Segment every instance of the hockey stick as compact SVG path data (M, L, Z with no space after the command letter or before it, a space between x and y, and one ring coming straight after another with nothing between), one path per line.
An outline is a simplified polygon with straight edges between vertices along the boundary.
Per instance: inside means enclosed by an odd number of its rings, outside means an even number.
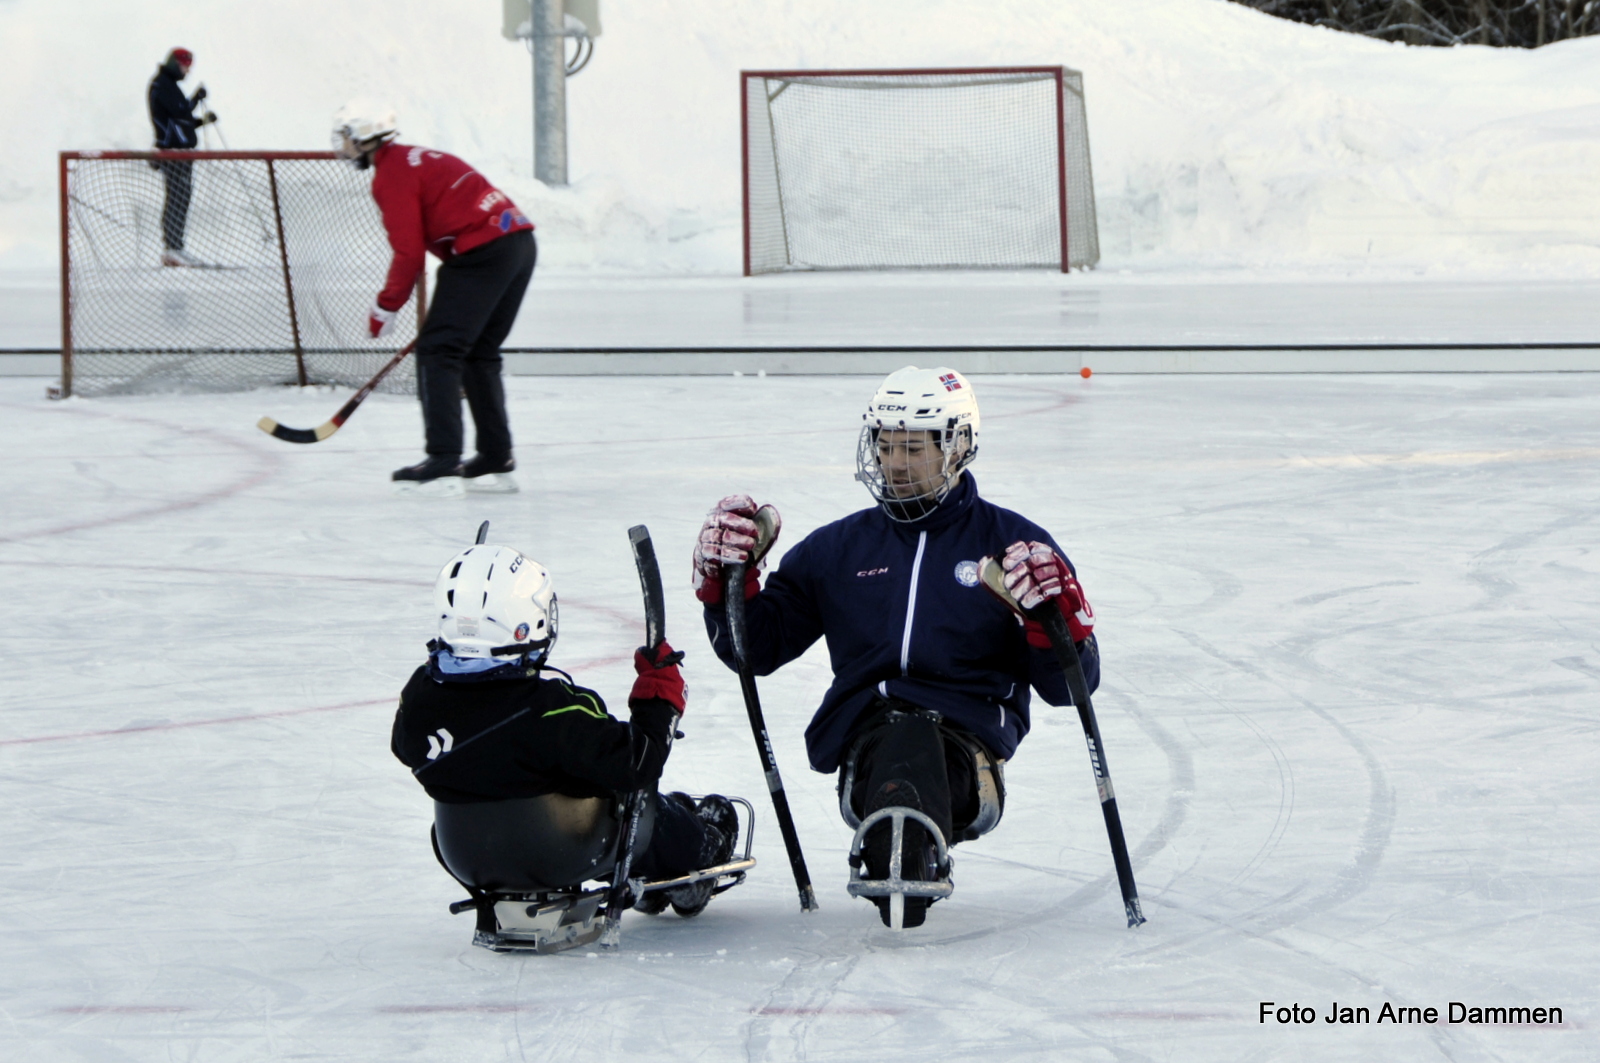
M748 660L746 643L744 587L746 563L727 567L724 588L730 635L747 712L797 887L802 911L816 911L818 906L783 785L760 703L754 675Z
M1102 741L1081 663L1064 616L1053 602L1047 601L1032 609L1024 610L1005 588L1002 566L992 557L985 557L980 563L980 579L989 590L1007 604L1043 626L1066 678L1086 739L1129 928L1135 927L1147 921L1142 913Z
M651 791L643 788L630 794L624 806L621 849L608 896L600 944L604 948L620 947L620 918L629 889L632 853L642 813ZM641 585L646 619L645 654L652 662L664 640L664 592L653 544L646 525L630 527L628 534ZM668 747L669 751L676 727L676 719L668 730ZM681 661L682 653L675 653L673 657Z
M394 368L413 350L417 341L413 339L400 350L391 360L327 421L313 429L297 429L284 426L269 416L263 416L257 423L258 428L283 441L302 444L310 444L325 440L337 431L353 414L356 409Z

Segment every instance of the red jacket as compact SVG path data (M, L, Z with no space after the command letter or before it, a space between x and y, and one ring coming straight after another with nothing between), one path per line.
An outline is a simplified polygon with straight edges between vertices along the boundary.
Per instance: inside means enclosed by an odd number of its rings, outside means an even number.
M395 311L404 306L425 263L425 253L430 250L443 261L483 245L507 233L535 229L533 225L508 197L463 161L447 153L390 142L374 152L372 193L380 210L394 254L386 283L376 302L385 310Z

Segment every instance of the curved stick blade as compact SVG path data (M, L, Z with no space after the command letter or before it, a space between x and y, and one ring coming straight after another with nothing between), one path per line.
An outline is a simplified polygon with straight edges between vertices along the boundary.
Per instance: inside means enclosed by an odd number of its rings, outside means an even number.
M330 436L339 428L334 422L327 422L315 429L298 429L285 426L268 416L263 416L257 423L257 428L283 441L300 444L309 444L319 442Z

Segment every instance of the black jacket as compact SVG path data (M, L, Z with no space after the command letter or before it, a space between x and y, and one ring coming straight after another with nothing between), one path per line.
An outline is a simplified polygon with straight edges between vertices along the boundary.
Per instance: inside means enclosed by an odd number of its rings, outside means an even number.
M197 131L198 121L194 115L195 101L185 95L180 86L174 70L170 65L163 65L152 79L148 89L148 108L154 131L154 145L159 150L183 150L195 148L198 144Z
M787 552L759 595L746 604L749 658L755 675L766 675L804 653L819 638L825 639L835 679L805 733L811 766L820 773L836 770L856 720L876 696L895 697L935 711L977 735L997 756L1009 759L1030 728L1030 686L1051 705L1068 706L1072 698L1054 652L1030 647L1017 617L978 584L977 561L1019 540L1042 540L1066 558L1048 532L1016 513L983 500L970 472L934 512L914 523L896 523L874 506L816 530ZM716 654L732 666L732 649L723 605L705 609L705 620ZM1093 636L1077 645L1089 690L1099 684L1099 647Z
M606 797L655 785L669 752L668 736L677 713L669 703L656 698L631 704L632 724L610 717L599 694L559 678L513 678L479 682L443 682L433 679L426 664L415 672L402 692L392 731L392 750L436 801L464 803L557 793L578 797Z

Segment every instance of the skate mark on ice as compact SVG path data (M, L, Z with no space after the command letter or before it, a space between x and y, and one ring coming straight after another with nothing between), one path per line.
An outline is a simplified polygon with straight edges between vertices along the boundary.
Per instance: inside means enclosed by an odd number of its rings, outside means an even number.
M1357 754L1368 778L1367 807L1363 825L1352 858L1334 874L1332 884L1314 896L1290 908L1272 907L1258 910L1261 917L1256 920L1262 931L1287 928L1311 916L1339 905L1366 890L1382 860L1392 833L1396 811L1394 792L1378 759L1358 735L1321 706L1290 690L1276 677L1245 661L1228 656L1195 634L1179 633L1191 644L1213 658L1280 690L1326 723Z
M770 991L764 1003L752 1008L752 1018L744 1034L745 1057L748 1063L765 1063L782 1060L803 1060L807 1058L806 1041L817 1018L837 1012L829 1006L842 984L856 968L862 957L859 937L849 933L840 935L841 942L828 942L834 947L800 952L803 957Z
M1289 604L1298 605L1312 605L1347 595L1383 588L1418 585L1418 581L1408 580L1392 580L1372 584L1343 588L1337 590L1309 595L1294 600Z
M62 410L60 415L108 420L157 428L169 433L206 440L215 445L231 449L250 458L254 469L230 483L194 494L123 513L65 523L41 530L0 535L0 544L17 543L132 522L198 509L225 500L259 485L275 476L281 465L281 456L271 451L255 448L216 430L176 425L157 420L73 407ZM0 405L31 412L29 407L12 404Z
M1552 660L1554 664L1565 669L1596 679L1600 679L1600 667L1588 664L1582 656L1571 656Z

